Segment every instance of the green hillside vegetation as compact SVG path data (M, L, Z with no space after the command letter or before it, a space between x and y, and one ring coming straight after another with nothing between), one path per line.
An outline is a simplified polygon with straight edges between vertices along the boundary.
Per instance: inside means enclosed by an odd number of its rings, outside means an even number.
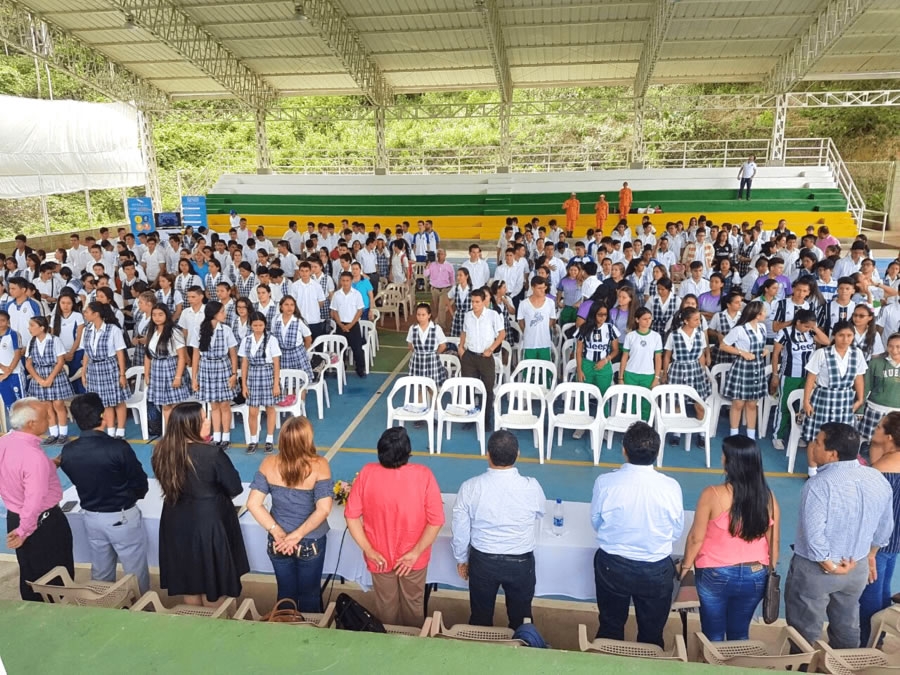
M202 125L163 117L155 121L154 137L165 209L178 209L178 172L185 190L211 185L215 176L210 167L238 171L255 171L255 133L252 123L226 121ZM579 117L512 117L509 128L514 146L535 151L565 145L580 145L595 149L631 139L631 116L627 111L619 112L613 103L623 90L608 88L516 91L521 100L583 98L610 102L610 113ZM787 136L832 136L846 161L894 161L900 149L900 108L860 108L789 111ZM273 165L289 165L324 153L369 155L376 144L373 126L359 122L313 123L269 122L267 129ZM645 135L649 141L768 138L771 132L773 111L698 111L670 112L645 118ZM463 146L491 146L500 142L497 120L473 119L389 122L386 131L388 148L416 153L422 148L444 148L450 153ZM48 98L46 71L41 67L41 89L39 93L33 60L19 56L0 56L0 94ZM35 233L44 232L39 199L0 201L0 238L9 239L16 232ZM48 197L48 206L53 230L62 231L88 227L84 195L80 193ZM92 210L95 224L119 222L124 218L121 190L91 191ZM92 101L105 100L93 90L66 74L50 70L53 97ZM495 91L473 91L469 92L424 94L416 98L429 102L490 102L498 100ZM752 91L741 85L704 86L686 85L665 88L674 95ZM860 183L870 208L880 208L884 197L884 180L876 173L868 185ZM295 101L300 105L318 106L364 104L360 97L312 97ZM820 89L877 89L883 82L814 83ZM215 103L183 102L176 105L186 111ZM143 195L143 187L128 190L129 195Z

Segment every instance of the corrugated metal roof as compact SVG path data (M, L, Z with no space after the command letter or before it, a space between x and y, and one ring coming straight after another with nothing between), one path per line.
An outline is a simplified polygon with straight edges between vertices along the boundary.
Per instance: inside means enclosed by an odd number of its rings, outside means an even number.
M632 85L655 8L655 0L495 0L514 87ZM497 87L489 41L475 0L333 0L396 92L403 93ZM826 0L680 0L674 6L672 19L651 78L651 84L686 82L762 81L780 56L789 51L826 5ZM171 0L280 94L360 94L360 89L311 22L294 19L295 0ZM124 29L124 10L113 7L110 0L24 0L24 5L170 93L177 95L220 96L227 93L218 83L144 29ZM808 79L826 79L830 73L838 77L900 77L900 0L876 0L806 75Z

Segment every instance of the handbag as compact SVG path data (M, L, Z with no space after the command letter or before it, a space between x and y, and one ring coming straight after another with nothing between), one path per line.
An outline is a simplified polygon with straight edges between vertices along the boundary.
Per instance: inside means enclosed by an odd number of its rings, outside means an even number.
M296 625L305 623L303 615L299 611L295 601L288 598L284 598L276 601L275 605L269 613L260 618L260 622L281 623L294 624ZM282 608L283 605L287 605L286 607Z
M385 628L381 621L362 605L345 593L341 593L335 600L335 624L338 629L362 632L387 633Z
M780 586L780 575L773 570L775 569L770 569L767 577L763 599L762 617L766 624L773 624L779 617L781 593Z

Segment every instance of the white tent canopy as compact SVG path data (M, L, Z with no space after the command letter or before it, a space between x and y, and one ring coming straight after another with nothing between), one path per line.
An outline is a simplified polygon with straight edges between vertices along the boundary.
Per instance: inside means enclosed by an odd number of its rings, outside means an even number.
M0 96L0 193L0 198L20 198L96 189L119 188L145 184L145 165L140 148L137 112L133 107L123 103L91 103L61 100L52 101Z

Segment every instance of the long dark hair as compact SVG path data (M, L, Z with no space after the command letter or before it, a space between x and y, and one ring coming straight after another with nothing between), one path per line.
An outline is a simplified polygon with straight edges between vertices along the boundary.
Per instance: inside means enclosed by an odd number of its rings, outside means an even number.
M699 309L692 307L681 307L675 314L672 319L671 330L672 333L680 329L684 326L688 319L699 313Z
M761 452L755 440L741 435L726 437L723 441L724 466L726 476L725 483L732 487L733 497L729 520L729 534L748 542L752 542L764 536L769 529L770 511L772 496L764 475Z
M187 471L194 469L188 451L189 444L205 442L201 436L202 422L202 404L191 401L178 404L171 411L165 432L154 448L151 459L151 466L163 492L165 501L171 504L177 503L182 494Z
M764 303L759 300L754 300L747 303L744 307L736 325L739 326L744 325L757 318L764 309Z
M121 329L121 327L115 315L112 305L103 303L99 301L95 300L86 305L93 312L99 314L102 321L106 324L115 326Z
M210 301L205 305L204 312L204 317L199 329L199 348L202 353L209 350L214 328L212 323L216 315L222 310L223 306L219 301Z
M168 355L168 349L172 336L174 328L174 323L170 313L168 307L165 303L156 303L151 310L150 322L154 331L158 330L156 326L152 324L152 312L157 310L163 312L165 316L165 321L162 327L156 348L157 356L164 357Z
M61 336L62 318L62 312L60 308L60 301L64 297L69 298L72 302L72 313L79 312L79 302L74 290L68 287L64 287L60 293L53 314L52 334L55 336Z
M586 339L593 331L597 327L596 316L600 309L607 309L607 319L605 323L609 324L609 309L603 300L594 300L591 304L588 316L579 329L579 336Z

